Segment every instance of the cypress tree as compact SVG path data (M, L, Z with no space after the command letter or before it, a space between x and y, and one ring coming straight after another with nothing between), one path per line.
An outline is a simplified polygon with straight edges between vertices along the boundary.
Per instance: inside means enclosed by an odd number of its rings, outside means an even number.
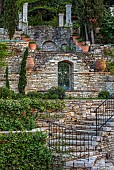
M15 32L17 19L17 13L18 15L17 8L17 0L4 0L4 27L7 31L9 36L9 39L12 39Z
M18 89L19 93L24 94L25 94L25 88L27 84L26 73L26 60L28 56L28 48L26 48L26 49L23 56L21 63L21 65L19 77Z
M6 67L6 86L9 90L10 88L8 76L8 64Z

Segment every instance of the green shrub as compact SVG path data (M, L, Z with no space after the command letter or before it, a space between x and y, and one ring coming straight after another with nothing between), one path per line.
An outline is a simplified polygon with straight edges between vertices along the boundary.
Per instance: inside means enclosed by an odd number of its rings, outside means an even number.
M63 109L64 109L65 106L64 101L58 100L45 100L41 99L39 100L27 98L23 98L16 100L9 99L3 100L5 99L0 99L0 130L30 130L37 127L36 120L37 122L37 118L40 112L48 112L48 110L55 111L59 111Z
M12 97L11 96L11 92L9 88L5 87L0 87L0 98L4 98L4 99Z
M35 116L37 115L32 114L30 106L31 100L29 99L25 99L15 100L9 99L5 100L1 99L0 102L0 130L26 130L24 129L30 130L36 127L37 127L35 121L36 121L36 117Z
M107 91L100 91L98 95L98 98L105 99L107 99L110 95L111 94Z
M13 91L11 91L11 98L15 100L23 98L27 97L25 95L21 93L17 93Z
M65 97L65 89L59 86L57 87L51 87L48 91L50 95L49 95L51 99L51 95L52 97L53 99L53 94L56 98L57 97L60 99L64 99Z
M46 145L46 134L41 133L43 132L28 133L25 132L21 133L16 133L14 134L12 133L5 135L4 134L0 135L0 146L0 169L3 170L10 170L14 169L27 170L51 170L52 159L52 155L51 152Z
M37 91L31 91L33 92L29 92L25 95L31 98L40 98L38 99L43 98L43 94L41 93L35 92Z

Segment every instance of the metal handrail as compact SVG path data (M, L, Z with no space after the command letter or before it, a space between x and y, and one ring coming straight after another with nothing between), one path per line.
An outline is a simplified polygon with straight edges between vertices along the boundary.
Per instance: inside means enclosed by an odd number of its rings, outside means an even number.
M56 152L56 153L64 155L65 154L69 155L70 158L68 159L75 159L75 160L80 158L89 159L90 153L91 151L95 151L95 147L93 145L93 136L95 136L95 133L90 132L86 131L81 131L76 129L76 127L74 127L71 125L65 126L67 125L63 124L52 122L50 120L49 125L49 141L48 143L49 147L51 150Z
M114 94L110 95L107 100L106 98L94 111L95 114L96 112L96 136L98 135L98 131L105 125L106 125L107 122L111 119L114 114L114 99L112 98L114 95Z

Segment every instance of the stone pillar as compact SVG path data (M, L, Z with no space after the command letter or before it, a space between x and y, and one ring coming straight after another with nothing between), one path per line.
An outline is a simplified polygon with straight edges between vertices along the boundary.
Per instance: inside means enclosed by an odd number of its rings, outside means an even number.
M72 5L70 4L66 4L66 26L68 26L72 25L71 18L71 9Z
M64 25L64 13L59 13L59 27L63 27Z
M28 3L24 3L23 8L23 31L26 35L28 32Z
M110 7L111 14L114 18L114 7Z
M18 15L19 19L18 28L18 30L22 30L22 13L21 11Z

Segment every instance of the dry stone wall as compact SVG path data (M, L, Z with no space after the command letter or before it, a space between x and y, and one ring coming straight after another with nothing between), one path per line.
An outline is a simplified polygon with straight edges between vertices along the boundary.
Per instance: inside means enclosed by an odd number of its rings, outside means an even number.
M67 95L77 97L97 97L100 90L109 90L111 93L114 92L114 76L110 75L110 73L108 72L95 72L91 67L91 63L96 60L87 55L80 55L80 53L72 53L60 52L40 51L31 52L30 50L30 54L33 58L35 64L33 69L31 72L27 72L27 82L26 93L29 91L46 91L53 86L58 86L58 63L62 61L66 62L70 64L70 80L71 84L70 89L67 93ZM12 56L7 58L8 65L9 69L9 78L10 86L12 90L18 91L18 83L19 77L20 65L25 48L28 46L28 42L10 42L9 46L13 46L13 49L20 49L19 53L15 52L16 53ZM0 86L5 86L5 68L2 68L0 72ZM102 56L98 55L94 57L96 58L96 59L101 57Z
M57 27L41 26L37 27L33 27L29 26L28 31L29 36L30 34L31 39L35 39L37 43L38 47L39 47L44 51L59 51L66 46L69 46L71 42L70 38L71 32L69 28Z

